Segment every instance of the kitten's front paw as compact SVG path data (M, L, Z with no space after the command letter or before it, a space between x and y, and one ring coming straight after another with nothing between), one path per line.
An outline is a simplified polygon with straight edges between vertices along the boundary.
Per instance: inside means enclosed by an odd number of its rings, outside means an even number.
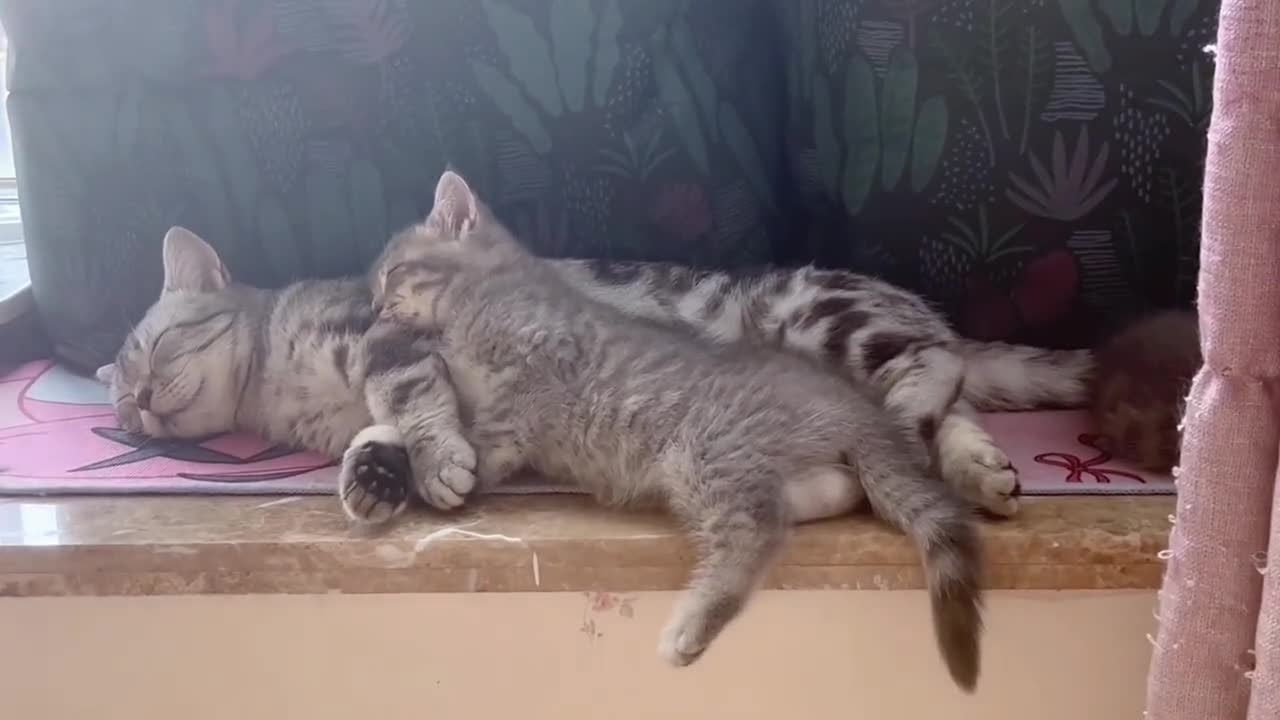
M412 474L409 457L398 432L393 426L375 425L364 429L354 438L344 454L339 477L339 493L344 511L354 521L369 523L384 522L402 511L407 506L410 479Z
M705 633L705 622L698 616L685 613L678 613L663 630L659 640L658 651L659 657L676 667L686 666L694 662L702 656L710 642Z
M1021 489L1017 473L1005 453L985 438L974 438L972 443L967 445L944 462L943 471L944 479L967 499L988 512L1001 517L1010 517L1017 513Z
M459 435L453 435L441 439L432 462L427 466L428 472L418 478L418 494L430 505L441 510L451 510L464 504L467 497L476 486L476 475L477 457L474 449L468 441Z

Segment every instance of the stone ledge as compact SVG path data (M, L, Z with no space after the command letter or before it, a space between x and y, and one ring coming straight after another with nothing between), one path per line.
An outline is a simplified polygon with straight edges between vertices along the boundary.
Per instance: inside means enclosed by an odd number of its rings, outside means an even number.
M659 516L601 510L585 498L561 495L487 498L468 511L448 516L420 511L407 514L379 534L351 528L333 498L193 497L133 497L0 500L0 596L60 596L213 594L588 591L672 590L682 586L694 556L684 536L671 522ZM1153 589L1159 586L1163 565L1155 555L1165 547L1175 499L1167 497L1026 498L1018 520L984 524L988 564L987 585L992 589ZM924 587L918 554L906 539L866 515L798 527L765 586L786 589L916 589Z

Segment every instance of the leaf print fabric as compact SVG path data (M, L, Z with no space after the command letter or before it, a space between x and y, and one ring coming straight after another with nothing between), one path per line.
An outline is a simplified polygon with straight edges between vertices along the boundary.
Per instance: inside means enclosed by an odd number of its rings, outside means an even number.
M1150 308L1191 303L1197 266L1200 193L1212 79L1212 59L1202 49L1216 34L1217 2L1195 0L799 0L781 4L789 96L788 157L809 237L783 259L808 260L875 273L920 291L945 307L965 334L987 339L1017 338L1051 346L1091 343L1110 323Z
M1204 136L1211 106L1212 62L1200 48L1212 40L1217 3L1195 0L248 0L0 0L0 17L10 37L11 116L36 302L62 358L87 366L105 360L160 288L159 243L168 225L185 224L213 242L239 280L275 286L298 277L357 273L374 257L390 233L425 214L436 176L448 164L463 172L535 251L546 255L661 260L726 267L815 261L884 275L940 302L967 333L1060 345L1089 342L1109 317L1189 300L1194 287Z

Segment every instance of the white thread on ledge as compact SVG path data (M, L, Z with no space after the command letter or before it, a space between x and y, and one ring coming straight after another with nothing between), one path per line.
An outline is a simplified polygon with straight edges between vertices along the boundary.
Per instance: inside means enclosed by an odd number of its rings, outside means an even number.
M254 509L262 509L270 507L292 503L301 500L301 496L290 496L267 502L256 505Z
M468 530L464 528L476 525L481 520L476 520L462 525L445 527L430 533L418 540L414 546L414 553L420 553L427 549L431 544L445 537L456 536L480 540L494 540L529 547L528 543L525 539L498 533L482 533ZM536 587L541 587L540 562L537 552L530 548L533 580ZM473 575L469 580L469 585L473 587L477 585L479 579Z
M528 543L522 538L508 536L503 534L491 534L475 532L463 529L466 526L450 526L430 533L416 542L414 548L415 552L420 552L437 540L450 536L459 536L481 540L496 540L508 543L524 545Z

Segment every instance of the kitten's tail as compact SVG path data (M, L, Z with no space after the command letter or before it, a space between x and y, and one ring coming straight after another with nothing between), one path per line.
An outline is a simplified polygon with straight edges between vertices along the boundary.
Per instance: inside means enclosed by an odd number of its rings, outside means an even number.
M983 595L981 586L982 554L977 528L970 509L939 480L915 473L902 473L898 463L858 462L859 476L873 510L886 521L902 531L916 543L923 556L937 645L952 677L959 687L971 693L975 689L980 670L980 639L983 627L982 615Z
M962 397L982 411L1005 411L1041 408L1048 406L1073 407L1085 404L1094 369L1093 354L1088 350L1054 350L996 342L960 340L959 349L966 362Z

